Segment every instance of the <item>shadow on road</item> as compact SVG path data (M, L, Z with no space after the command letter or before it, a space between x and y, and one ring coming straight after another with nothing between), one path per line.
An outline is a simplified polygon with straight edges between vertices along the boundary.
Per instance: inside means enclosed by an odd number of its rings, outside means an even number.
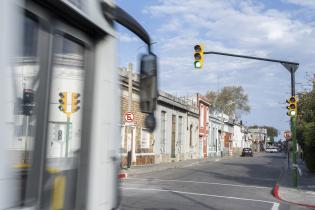
M267 187L273 187L275 183L280 175L286 158L284 155L274 154L266 154L268 155L259 157L259 162L257 162L251 157L236 158L225 161L219 162L215 168L204 169L205 165L198 166L190 168L177 168L173 170L186 171L191 171L191 173L178 173L177 179L184 180L192 180L192 174L196 177L200 177L199 181L204 181L206 182L214 178L217 180L223 180L219 182L228 183L250 185L255 185Z

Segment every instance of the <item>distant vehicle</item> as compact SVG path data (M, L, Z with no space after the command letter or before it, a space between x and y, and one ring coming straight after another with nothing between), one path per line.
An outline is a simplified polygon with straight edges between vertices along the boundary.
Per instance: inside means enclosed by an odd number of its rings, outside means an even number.
M277 153L278 151L279 150L275 147L268 147L268 149L267 147L265 151L269 153Z
M251 148L243 148L242 155L241 156L243 157L248 156L253 157L253 152Z

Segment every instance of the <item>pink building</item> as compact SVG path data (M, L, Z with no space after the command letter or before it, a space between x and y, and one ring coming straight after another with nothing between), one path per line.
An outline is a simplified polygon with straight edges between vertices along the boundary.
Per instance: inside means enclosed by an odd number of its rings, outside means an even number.
M209 123L209 109L210 103L202 96L198 94L197 93L197 98L199 110L199 133L200 151L200 157L202 158L206 158L207 156L207 143L209 131L208 125Z

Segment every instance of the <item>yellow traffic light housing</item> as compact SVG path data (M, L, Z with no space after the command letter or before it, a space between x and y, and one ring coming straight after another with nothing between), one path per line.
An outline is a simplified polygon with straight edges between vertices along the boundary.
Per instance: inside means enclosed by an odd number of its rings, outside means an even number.
M203 59L204 55L204 46L202 44L198 44L194 46L194 68L202 69L203 67L204 57Z
M67 112L67 92L60 92L59 95L60 96L59 103L59 107L58 105L59 110L65 113Z
M79 101L80 94L78 93L72 93L72 97L71 112L73 113L79 110L80 109L80 105L79 107L80 99Z
M291 96L290 99L289 99L286 101L289 105L287 107L288 110L287 115L292 117L296 115L297 113L297 101L295 96Z

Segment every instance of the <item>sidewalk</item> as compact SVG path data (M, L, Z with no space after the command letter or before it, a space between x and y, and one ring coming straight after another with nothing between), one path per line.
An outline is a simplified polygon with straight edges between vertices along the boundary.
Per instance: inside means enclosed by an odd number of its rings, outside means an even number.
M226 156L222 157L211 157L204 159L200 159L186 160L175 162L162 163L149 165L139 166L132 166L131 168L127 169L123 169L122 168L121 173L127 173L129 177L130 176L141 174L143 174L160 171L169 169L173 168L177 168L188 167L209 161L211 162L218 161L229 158L236 157L234 156Z
M280 179L276 185L274 189L274 196L281 200L291 203L300 205L312 208L315 208L315 173L311 173L306 167L302 160L298 159L297 163L302 172L298 179L298 188L295 188L293 185L292 170L288 169L287 162L285 164L283 173Z

